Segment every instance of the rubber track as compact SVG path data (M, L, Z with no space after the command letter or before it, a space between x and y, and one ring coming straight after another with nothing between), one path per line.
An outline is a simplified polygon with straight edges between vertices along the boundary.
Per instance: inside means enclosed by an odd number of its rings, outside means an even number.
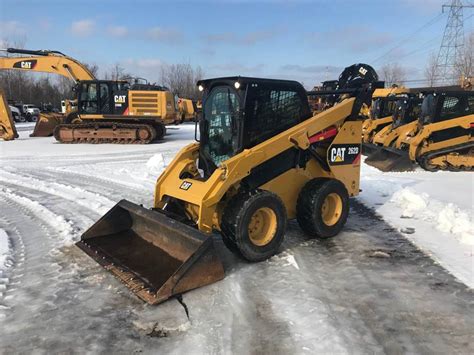
M420 166L424 169L430 171L442 170L453 171L471 171L473 167L462 167L447 165L447 170L440 167L430 164L430 160L440 155L445 155L443 154L455 152L469 148L474 148L474 143L470 142L467 143L442 149L427 153L418 158L417 160Z
M155 140L157 134L155 129L152 125L146 124L133 124L127 123L105 122L96 122L92 123L66 124L59 125L54 132L54 136L56 140L62 143L67 144L76 144L81 143L100 144L108 143L117 144L148 144ZM152 133L150 138L145 140L135 139L137 140L123 139L97 138L95 137L87 138L75 139L71 141L64 141L60 139L60 131L62 128L75 129L82 129L87 128L94 129L99 125L99 130L104 128L107 129L114 127L117 129L125 128L126 129L131 129L135 128L137 130L141 128L147 128Z

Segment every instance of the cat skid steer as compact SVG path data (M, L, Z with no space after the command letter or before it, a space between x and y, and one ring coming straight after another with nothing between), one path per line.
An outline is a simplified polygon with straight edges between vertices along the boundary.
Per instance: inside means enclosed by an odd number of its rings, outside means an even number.
M237 77L220 78L200 81L198 85L204 96L202 117L199 123L199 141L183 148L156 181L154 206L150 210L123 199L88 230L82 236L77 245L99 263L114 274L141 299L152 304L160 303L174 295L218 281L224 277L224 268L213 245L212 232L219 232L227 247L244 259L254 262L265 260L278 252L285 235L287 220L296 218L302 230L311 236L326 238L334 236L343 228L349 213L348 198L358 194L361 150L361 106L369 101L378 76L369 65L358 64L345 69L339 86L340 100L334 107L313 116L308 105L307 94L301 84L292 81Z

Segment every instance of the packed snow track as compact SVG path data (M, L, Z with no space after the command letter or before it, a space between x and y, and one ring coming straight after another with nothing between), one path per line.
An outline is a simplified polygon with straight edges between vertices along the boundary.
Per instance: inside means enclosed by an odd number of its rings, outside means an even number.
M195 290L157 306L145 305L119 282L74 245L83 231L122 198L147 206L152 205L154 181L179 148L190 142L194 135L194 125L182 125L169 129L165 142L144 146L96 145L59 145L51 138L28 138L28 130L21 131L19 140L0 143L0 353L191 353L286 353L303 354L326 353L473 353L472 333L474 322L472 290L437 263L360 200L353 201L347 226L341 234L329 240L308 239L292 221L280 254L265 262L253 264L242 261L227 250L218 236L213 236L226 270L226 279L212 285Z

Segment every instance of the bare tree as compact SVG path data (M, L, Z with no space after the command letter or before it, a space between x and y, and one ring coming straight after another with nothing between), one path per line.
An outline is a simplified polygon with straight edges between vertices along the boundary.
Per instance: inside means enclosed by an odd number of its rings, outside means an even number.
M405 80L406 76L406 73L404 69L397 63L390 63L385 65L384 65L381 70L383 79L387 85L387 86L398 85L402 84Z
M161 82L166 86L175 94L184 98L199 99L200 95L195 83L203 78L203 69L198 65L195 69L189 64L181 64L163 65L161 68Z
M431 87L435 86L437 77L438 77L437 66L437 58L435 53L432 53L429 60L426 68L425 69L425 77L427 81L429 86Z
M111 69L110 71L105 73L104 78L106 80L121 80L125 78L128 78L133 77L131 74L127 73L124 67L123 67L118 63L116 63Z
M457 78L474 77L474 33L471 33L468 38L457 60L456 65L456 73Z

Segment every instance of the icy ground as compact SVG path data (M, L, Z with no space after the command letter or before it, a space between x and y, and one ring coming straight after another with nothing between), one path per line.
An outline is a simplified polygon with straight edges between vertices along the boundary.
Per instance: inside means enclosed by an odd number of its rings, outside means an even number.
M472 332L474 322L472 290L434 261L427 254L432 254L448 269L451 263L441 260L443 254L422 243L434 239L439 249L450 249L458 242L463 252L471 239L472 217L472 177L464 174L451 175L419 173L385 175L364 167L361 197L353 202L350 218L344 232L329 241L311 240L304 236L295 223L291 222L281 253L265 263L247 264L231 254L216 236L215 243L226 270L226 278L222 281L182 295L185 307L174 299L158 306L147 306L131 294L126 288L73 245L83 231L123 197L150 207L155 178L178 150L194 137L193 125L172 126L165 142L146 146L100 145L59 145L51 138L28 138L30 126L20 128L21 139L11 142L0 142L0 353L100 353L297 353L473 353ZM472 278L472 269L465 279L458 273L458 279L466 282ZM413 245L406 237L419 245L424 252Z
M389 223L403 233L417 245L461 280L472 288L474 287L473 267L474 253L474 174L470 172L428 172L418 168L415 172L395 173L382 173L377 169L364 164L362 168L361 194L358 199L372 208Z

